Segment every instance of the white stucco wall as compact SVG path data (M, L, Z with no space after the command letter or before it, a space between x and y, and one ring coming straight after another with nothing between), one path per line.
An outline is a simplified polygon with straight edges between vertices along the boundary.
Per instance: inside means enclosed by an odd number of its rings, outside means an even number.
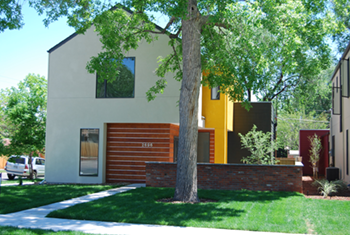
M342 146L342 154L343 158L339 160L338 164L336 161L336 166L340 168L341 174L341 178L345 180L346 182L350 183L350 164L348 167L348 172L347 174L346 167L346 163L347 165L346 158L347 158L346 153L347 144L346 141L346 131L348 131L348 142L350 139L350 102L349 98L343 96L342 101L342 111L343 109L342 116L343 130L342 135L343 133ZM346 59L349 59L350 52L346 55ZM350 156L349 156L348 155L349 160L348 165L350 162ZM349 150L348 148L349 153L348 154L350 155L350 148ZM350 144L348 144L348 147L350 147ZM343 61L346 62L347 64L347 61Z
M331 130L330 143L330 147L333 148L332 143L332 136L336 137L335 138L334 150L335 160L335 167L338 167L340 171L340 178L350 184L350 165L349 168L349 172L347 175L346 168L346 149L347 145L346 140L346 131L349 130L349 137L348 142L350 139L350 99L346 97L342 97L342 103L341 107L342 111L342 115L333 115L332 113L331 120ZM334 75L332 81L335 87L337 82L335 80L338 76L338 86L340 86L340 79L339 68ZM346 59L350 58L349 57L350 53L346 54ZM342 131L340 131L340 123L342 123ZM350 162L350 155L349 160L348 165ZM349 156L350 154L350 148L349 150ZM349 146L350 147L350 143Z
M179 123L179 110L177 103L179 96L180 82L175 81L169 73L166 78L169 83L163 94L158 96L154 101L148 102L145 93L159 79L154 72L157 67L158 56L165 56L171 52L167 36L159 36L159 40L150 44L142 42L137 50L128 52L125 57L135 57L135 98L95 98L96 90L96 75L88 73L85 68L91 56L95 56L101 49L101 44L95 32L91 29L83 35L78 35L51 52L49 56L48 95L48 105L46 139L46 180L50 182L83 183L103 183L105 175L105 147L106 123ZM80 132L80 128L99 128L99 166L97 177L79 176Z

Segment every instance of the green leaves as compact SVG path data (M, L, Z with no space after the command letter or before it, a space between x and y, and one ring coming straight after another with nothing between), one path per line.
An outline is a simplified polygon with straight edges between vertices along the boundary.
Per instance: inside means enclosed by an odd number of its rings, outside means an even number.
M90 62L87 65L87 70L91 73L98 72L101 79L112 80L118 75L118 71L121 66L121 62L124 57L125 52L138 48L138 43L143 39L149 43L158 38L156 37L152 37L149 32L155 30L155 25L147 20L148 16L144 13L131 13L119 8L114 8L116 9L106 11L96 17L93 21L95 29L100 36L100 40L102 44L102 51L96 56L92 57Z
M268 132L265 133L261 131L256 131L257 127L254 125L251 131L244 135L237 133L241 138L241 142L242 148L246 148L251 154L251 156L243 157L242 159L243 163L252 164L267 164L271 165L275 164L274 150L277 150L277 145L273 138L272 133Z
M11 144L7 146L3 146L2 149L4 155L30 153L37 150L42 151L45 145L46 114L47 100L47 82L45 78L38 75L30 74L23 81L18 84L18 88L13 87L9 89L1 91L1 109L0 111L3 115L2 123L4 124L1 128L1 139L6 138L10 138Z
M0 32L2 32L7 29L19 29L23 26L21 10L21 5L15 0L4 0L0 1Z
M335 28L334 24L335 20L328 9L322 8L323 0L312 4L302 1L256 1L252 4L234 3L226 6L225 10L218 16L213 17L203 31L203 61L205 69L211 70L224 67L228 72L214 75L208 79L210 84L218 83L222 86L222 91L227 93L234 99L243 100L248 98L246 92L251 91L261 99L270 101L277 96L286 92L291 92L305 82L312 76L316 76L331 63L330 50L326 42L326 36L331 34ZM236 89L232 88L235 81L238 85Z
M285 112L278 114L277 137L278 135L282 146L282 148L289 147L289 149L299 149L299 130L304 129L324 129L328 128L329 121L327 119L327 114L323 113L316 115L315 111L308 114L304 114L306 113L302 111L296 111L289 113Z

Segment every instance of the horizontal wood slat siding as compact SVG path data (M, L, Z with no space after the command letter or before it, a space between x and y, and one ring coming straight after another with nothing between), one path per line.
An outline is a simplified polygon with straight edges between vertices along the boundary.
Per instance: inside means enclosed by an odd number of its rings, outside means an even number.
M145 169L147 161L168 162L173 162L174 146L174 137L179 135L179 126L174 124L169 124L157 123L153 124L131 123L115 123L111 124L107 124L107 135L106 158L106 183L145 183L146 181ZM214 129L198 129L199 132L210 132L210 163L214 163L214 145ZM148 145L152 143L152 147Z
M107 131L106 172L106 181L109 183L118 183L122 182L131 183L145 183L146 178L145 173L145 162L150 161L173 162L173 133L178 133L178 125L157 123L158 124L126 123L115 123L113 124L107 124Z

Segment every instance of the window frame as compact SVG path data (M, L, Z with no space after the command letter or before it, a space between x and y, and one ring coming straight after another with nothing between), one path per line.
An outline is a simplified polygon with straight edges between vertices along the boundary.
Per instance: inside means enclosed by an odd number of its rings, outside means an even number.
M339 68L340 74L340 81L342 89L342 97L349 98L350 89L349 72L349 59L342 59L340 62L340 70Z
M211 100L220 100L220 94L219 89L220 91L220 86L215 86L217 87L212 87L211 90ZM216 98L213 98L213 91L214 93L213 89L216 88L217 88L217 91Z
M98 73L96 73L96 81L95 94L95 98L98 99L118 99L122 98L130 99L135 98L135 94L136 72L136 57L131 56L129 57L124 57L123 61L125 59L133 58L134 64L134 77L133 92L133 96L131 97L107 97L107 84L108 84L106 79L104 79L104 85L103 83L104 89L104 97L99 97L97 96L98 92L97 90L98 84Z
M349 130L346 130L346 175L349 175Z
M338 74L332 82L332 114L335 115L341 115L342 97L342 92L341 85L339 88L338 79L339 79Z
M100 132L99 128L80 128L80 134L79 139L80 139L79 143L80 147L79 154L79 176L88 177L98 177L99 173L99 153L100 143L99 145ZM97 130L98 137L97 140L97 157L96 162L97 160L96 174L90 174L82 173L82 164L81 160L82 154L82 131L84 130Z

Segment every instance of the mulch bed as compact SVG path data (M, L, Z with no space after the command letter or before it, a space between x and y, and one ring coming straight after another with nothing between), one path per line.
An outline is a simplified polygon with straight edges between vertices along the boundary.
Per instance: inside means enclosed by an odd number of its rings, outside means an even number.
M185 203L181 201L176 201L172 198L162 198L164 199L160 199L156 201L166 203L176 204ZM200 202L199 203L217 202L217 200L205 199L200 199ZM192 202L192 203L190 202L189 204L196 204Z
M303 185L303 194L304 194L306 198L316 199L329 200L341 200L350 201L350 190L344 190L326 198L323 197L319 192L317 188L311 184L315 181L312 177L308 176L304 176L302 177ZM182 203L184 202L178 201L174 201L173 198L165 198L157 200L159 202L177 204ZM207 199L200 199L200 203L212 202L216 202L218 201ZM195 203L190 203L193 204Z
M344 190L326 198L323 197L318 191L317 187L316 187L311 184L315 181L314 180L311 176L304 176L302 177L303 183L303 194L304 194L306 198L318 199L329 200L343 200L350 201L350 190Z

